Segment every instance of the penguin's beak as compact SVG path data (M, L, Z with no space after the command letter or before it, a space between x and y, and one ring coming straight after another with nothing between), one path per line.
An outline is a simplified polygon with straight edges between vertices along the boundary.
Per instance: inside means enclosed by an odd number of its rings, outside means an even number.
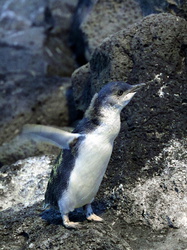
M136 92L144 86L147 85L145 83L141 83L136 85L131 85L131 88L129 89L129 93Z

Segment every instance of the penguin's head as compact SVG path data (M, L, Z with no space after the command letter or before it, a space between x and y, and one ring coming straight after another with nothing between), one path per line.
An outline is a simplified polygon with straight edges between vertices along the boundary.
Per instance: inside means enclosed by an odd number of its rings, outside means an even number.
M116 82L111 82L107 84L102 88L98 94L98 99L100 103L101 106L112 107L120 110L120 111L129 103L132 98L141 87L145 85L146 84L142 83L137 85L131 85L127 83L120 81Z

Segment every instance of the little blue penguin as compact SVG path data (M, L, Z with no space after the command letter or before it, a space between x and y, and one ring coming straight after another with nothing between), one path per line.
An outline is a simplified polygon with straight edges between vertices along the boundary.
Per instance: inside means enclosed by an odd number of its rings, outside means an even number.
M69 220L69 212L73 211L75 208L84 207L87 220L92 221L102 221L102 218L93 213L91 205L98 191L104 175L112 153L114 141L120 130L120 114L123 108L129 103L132 98L141 87L145 85L144 83L136 85L131 85L121 81L110 82L101 89L100 92L95 94L84 116L72 133L67 132L56 128L40 125L26 125L23 132L39 138L45 142L51 143L63 149L57 158L52 170L45 195L45 203L55 208L59 208L62 218L64 226L68 228L76 228L81 224Z

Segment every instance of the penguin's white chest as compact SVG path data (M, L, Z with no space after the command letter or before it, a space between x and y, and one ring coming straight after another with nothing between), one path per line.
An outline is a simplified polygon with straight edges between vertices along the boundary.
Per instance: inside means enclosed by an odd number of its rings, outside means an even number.
M81 207L92 202L98 190L104 175L112 153L113 147L113 142L119 132L120 126L120 119L116 119L114 125L115 126L107 126L105 125L101 126L91 133L87 134L85 139L84 139L79 147L78 155L76 160L75 165L71 173L67 189L63 193L61 199L59 200L59 204L64 214L74 210L76 208Z
M75 162L75 165L71 173L67 190L63 192L61 199L59 200L60 206L63 211L63 213L67 213L74 210L76 208L84 206L84 205L92 202L98 190L104 175L111 156L112 151L113 147L113 143L108 141L100 135L98 136L94 134L90 134L86 136L85 140L81 143L79 151L78 156Z
M102 180L111 156L113 145L109 142L103 141L102 136L97 136L92 134L88 135L81 145L78 157L76 160L75 165L70 177L68 188L66 192L72 203L74 203L72 209L79 207L91 202L95 196L98 190Z

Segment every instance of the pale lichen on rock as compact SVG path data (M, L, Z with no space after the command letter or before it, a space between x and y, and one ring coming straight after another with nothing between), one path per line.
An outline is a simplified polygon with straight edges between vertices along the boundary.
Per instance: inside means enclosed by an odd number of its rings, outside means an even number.
M1 188L1 197L0 206L1 210L9 210L13 212L16 212L30 206L34 205L35 203L43 201L44 197L44 194L49 176L52 166L50 157L46 156L36 157L28 158L24 160L20 160L14 164L9 168L6 165L1 171L1 177L2 181Z

